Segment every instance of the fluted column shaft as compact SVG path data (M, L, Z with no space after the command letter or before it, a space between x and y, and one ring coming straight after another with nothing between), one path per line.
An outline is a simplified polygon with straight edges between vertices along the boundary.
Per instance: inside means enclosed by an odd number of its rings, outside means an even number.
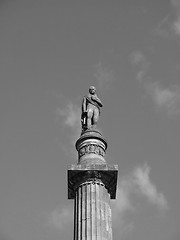
M78 188L76 192L75 200L74 213L74 240L112 240L111 216L110 199L110 195L102 182L98 179L94 180L87 181L81 184Z

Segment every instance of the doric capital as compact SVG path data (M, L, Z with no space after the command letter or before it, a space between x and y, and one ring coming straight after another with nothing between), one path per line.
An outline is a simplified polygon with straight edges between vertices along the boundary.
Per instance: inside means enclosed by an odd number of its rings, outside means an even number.
M68 197L69 199L73 199L75 198L75 194L79 186L83 184L88 184L88 182L92 182L100 184L103 184L108 191L110 195L111 199L115 199L116 197L117 179L118 169L117 165L113 165L101 164L99 165L73 165L69 168L68 173Z

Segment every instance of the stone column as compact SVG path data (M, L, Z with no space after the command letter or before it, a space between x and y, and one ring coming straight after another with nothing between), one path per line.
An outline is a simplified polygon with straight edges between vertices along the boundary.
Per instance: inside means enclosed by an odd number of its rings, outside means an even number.
M76 193L75 204L75 234L74 239L77 240L112 240L111 217L110 196L106 189L104 185L101 181L88 181L80 185Z
M74 199L74 240L112 240L111 212L110 203L110 199L115 199L116 194L117 174L118 170L116 165L107 165L105 158L105 154L107 146L107 143L100 133L97 131L87 131L77 140L76 146L78 153L78 164L70 167L68 171L68 199Z

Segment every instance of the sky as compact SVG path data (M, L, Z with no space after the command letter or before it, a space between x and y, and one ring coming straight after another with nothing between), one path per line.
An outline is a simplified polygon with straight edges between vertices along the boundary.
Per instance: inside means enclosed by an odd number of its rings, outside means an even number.
M106 158L108 164L119 164L117 200L111 200L113 240L180 240L180 193L179 189L180 177L180 70L180 0L110 0L0 0L0 6L0 240L66 240L73 239L73 200L67 200L67 170L69 165L77 163L77 154L74 145L80 134L80 112L82 99L88 92L89 86L94 85L97 90L97 94L103 103L103 107L98 125L108 143Z

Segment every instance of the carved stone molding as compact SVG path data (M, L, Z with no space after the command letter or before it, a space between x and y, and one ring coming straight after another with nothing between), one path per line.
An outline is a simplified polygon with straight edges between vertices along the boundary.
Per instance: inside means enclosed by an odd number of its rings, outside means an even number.
M86 154L95 154L100 155L104 157L105 156L105 152L103 148L101 146L94 144L90 144L83 146L79 151L79 157L81 157Z

